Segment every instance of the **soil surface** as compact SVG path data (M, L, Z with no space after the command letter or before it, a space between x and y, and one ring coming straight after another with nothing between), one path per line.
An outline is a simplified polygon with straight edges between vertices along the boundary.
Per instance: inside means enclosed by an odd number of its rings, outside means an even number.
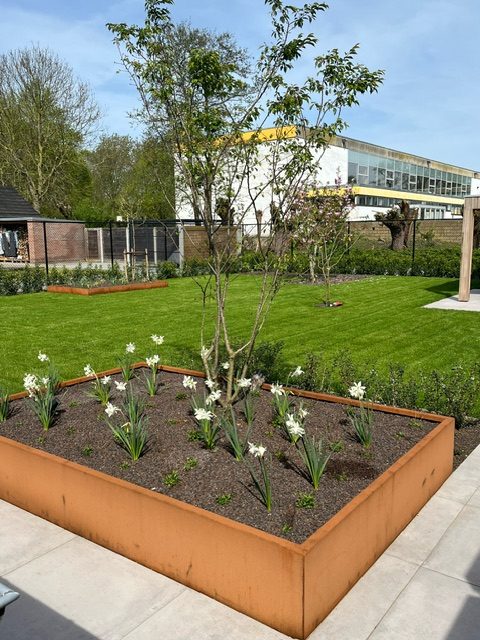
M344 283L371 278L372 278L372 275L356 274L338 274L330 277L330 281L331 285L343 284ZM311 282L310 278L303 276L294 275L291 279L292 283L305 285L316 286L324 286L324 279L322 276L318 276L315 281L316 282Z
M436 423L374 411L374 441L368 451L356 440L344 405L303 399L303 405L309 412L305 424L307 431L329 443L333 451L318 490L314 490L305 476L303 464L294 444L290 443L274 423L271 392L262 391L256 402L255 422L248 439L267 448L266 457L271 479L273 508L269 515L259 499L251 478L248 464L259 474L258 460L247 454L247 464L235 461L225 437L221 437L215 450L209 451L194 437L196 426L190 407L190 395L182 386L183 375L159 372L160 387L156 396L148 397L143 380L146 370L136 370L137 377L129 384L145 398L149 437L149 448L138 461L132 462L127 453L115 442L103 407L88 394L92 385L88 382L59 390L60 408L55 424L46 433L41 427L28 399L12 401L10 418L0 424L0 434L103 472L184 501L300 544L432 429ZM476 424L457 431L456 465L480 442L480 426ZM239 402L237 406L238 424L242 435L246 428ZM113 390L112 402L121 407L123 394ZM178 483L168 487L168 479L175 470L178 474ZM117 414L111 421L120 424L125 421ZM198 391L204 388L203 380L198 380ZM292 401L298 406L301 399L291 396Z

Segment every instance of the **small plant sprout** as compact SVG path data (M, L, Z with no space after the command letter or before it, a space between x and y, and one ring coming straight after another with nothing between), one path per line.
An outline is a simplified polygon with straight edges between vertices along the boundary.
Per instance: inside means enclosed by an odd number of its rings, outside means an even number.
M247 431L244 438L242 439L239 433L233 408L230 408L230 412L223 415L220 419L220 423L222 428L229 443L235 458L238 462L242 460L247 449L250 430L250 426L247 427Z
M6 421L9 415L10 410L9 399L9 394L0 386L0 422Z
M126 383L134 377L133 366L135 358L134 359L134 354L136 351L136 345L131 342L126 344L124 355L119 359L119 363L121 370L123 379Z
M180 481L180 477L178 471L176 470L172 470L164 476L163 481L164 485L168 487L173 487L177 485Z
M220 434L220 429L217 418L213 412L201 407L194 410L194 416L197 423L197 429L199 436L199 438L207 449L213 450L215 447Z
M197 458L193 457L187 457L183 467L184 471L189 471L193 469L198 466L198 462Z
M313 509L315 506L315 496L311 493L302 493L297 497L296 504L296 508Z
M100 403L105 406L109 403L111 396L111 376L105 376L100 379L91 366L88 363L84 368L84 372L87 377L93 377L91 391L87 393L87 395L96 399Z
M261 500L269 513L271 512L272 502L271 483L265 457L266 448L261 445L257 445L253 443L248 442L249 452L253 457L257 459L260 467L260 476L257 476L252 466L248 465L249 470L253 483L259 494Z
M32 402L32 406L45 432L53 425L58 409L58 401L55 395L55 391L56 385L52 383L48 377L39 378L34 374L25 374L24 379L24 387L28 394Z
M231 502L233 495L229 493L228 493L220 495L216 499L216 503L222 506L226 506L227 505Z
M157 379L158 365L160 361L160 358L158 354L156 354L150 357L147 357L145 361L150 370L145 379L148 393L151 397L155 396L158 388Z
M325 447L322 440L315 441L315 436L311 437L306 433L296 445L300 456L305 466L307 476L313 487L316 491L318 489L320 480L325 470L329 459L332 453L328 447Z
M360 401L360 406L358 410L351 407L346 409L347 415L353 427L356 438L365 449L369 449L372 443L373 436L374 418L373 413L370 408L366 408L362 402L365 396L365 387L359 381L350 387L349 392L352 397Z

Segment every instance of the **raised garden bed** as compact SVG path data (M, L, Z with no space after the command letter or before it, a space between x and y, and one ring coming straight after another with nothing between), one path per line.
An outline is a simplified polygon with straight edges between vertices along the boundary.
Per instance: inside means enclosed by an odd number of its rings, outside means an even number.
M300 505L298 497L312 492L291 446L271 423L271 395L267 384L259 402L252 442L262 442L271 453L272 514L256 498L246 465L236 462L221 439L217 451L208 451L187 436L195 426L181 382L183 374L202 375L163 366L161 391L149 401L150 449L137 463L128 463L124 452L112 442L112 434L104 422L102 408L84 394L90 383L83 378L65 383L59 420L48 432L42 432L25 401L13 402L13 416L0 425L0 456L0 497L204 593L293 637L305 638L382 553L447 478L452 468L454 425L453 419L375 405L375 442L367 453L351 436L344 406L358 406L358 402L315 393L295 391L310 412L308 421L316 435L323 431L335 448L311 510ZM172 470L177 470L181 480L169 488L164 480Z
M126 284L102 286L82 287L75 287L64 285L47 285L47 292L54 293L62 293L82 295L92 295L113 293L158 288L163 288L168 286L168 282L163 280L154 280L156 281L142 282L135 282Z

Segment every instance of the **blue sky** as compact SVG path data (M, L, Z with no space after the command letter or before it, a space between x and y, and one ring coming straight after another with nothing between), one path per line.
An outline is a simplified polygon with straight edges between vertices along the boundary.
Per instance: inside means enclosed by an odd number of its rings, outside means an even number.
M477 74L478 64L477 26L480 22L480 1L470 0L332 0L328 11L321 15L314 29L319 38L319 53L333 46L343 50L358 42L360 46L359 60L370 67L385 69L385 81L379 93L362 99L361 105L347 114L350 125L345 134L351 137L473 169L480 169L480 85ZM137 135L137 131L126 114L138 105L137 95L126 74L120 72L117 53L105 26L106 22L143 23L143 0L84 0L78 3L67 0L0 0L0 53L34 44L48 47L71 65L78 77L89 82L104 114L102 125L105 132ZM218 31L230 31L239 43L254 54L260 43L268 37L269 28L267 12L261 0L177 0L172 10L175 18Z

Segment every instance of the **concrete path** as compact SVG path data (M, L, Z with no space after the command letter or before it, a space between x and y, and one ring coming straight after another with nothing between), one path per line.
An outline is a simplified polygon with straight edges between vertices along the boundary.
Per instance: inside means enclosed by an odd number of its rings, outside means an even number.
M285 636L211 599L0 500L0 580L21 593L21 598L9 606L0 624L0 639L8 640L287 640ZM480 446L449 479L414 520L328 617L311 635L309 640L478 640L480 636Z

